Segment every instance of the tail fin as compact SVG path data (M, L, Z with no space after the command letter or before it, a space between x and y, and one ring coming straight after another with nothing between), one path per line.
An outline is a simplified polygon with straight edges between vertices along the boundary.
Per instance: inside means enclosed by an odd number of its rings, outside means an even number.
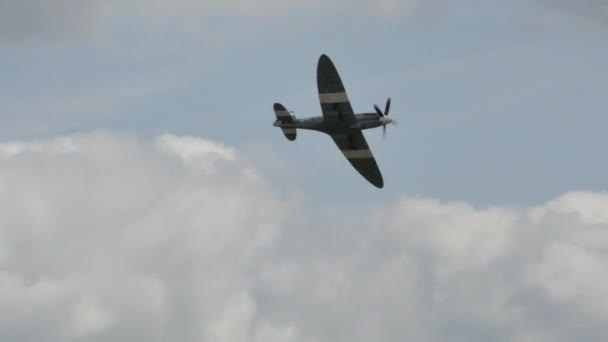
M275 103L274 108L275 114L280 124L288 123L293 123L295 118L284 106L279 103ZM296 128L281 127L282 130L285 136L288 140L293 141L296 139L297 133Z

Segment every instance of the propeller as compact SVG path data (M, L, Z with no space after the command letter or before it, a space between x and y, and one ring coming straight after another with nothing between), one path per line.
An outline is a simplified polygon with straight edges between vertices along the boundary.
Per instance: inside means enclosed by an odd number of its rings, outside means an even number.
M388 115L389 113L391 103L391 99L389 98L388 97L385 107L385 112L384 110L385 115Z
M377 105L374 105L375 110L379 117L384 117L384 115L380 109Z
M386 140L386 125L383 125L383 140Z
M384 112L382 112L380 108L376 105L374 105L374 109L375 109L377 114L381 117L388 116L390 108L391 103L391 99L389 98L388 98L386 103Z
M376 112L380 118L383 118L389 114L391 104L391 100L392 99L388 98L386 103L384 112L382 112L380 108L376 105L374 105L374 108ZM386 123L383 123L383 137L385 140L386 136L386 125L389 123L397 124L392 120L391 120Z

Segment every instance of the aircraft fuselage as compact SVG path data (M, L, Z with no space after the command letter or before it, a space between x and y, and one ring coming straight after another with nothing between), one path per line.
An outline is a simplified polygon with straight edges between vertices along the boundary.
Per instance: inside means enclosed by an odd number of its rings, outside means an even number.
M350 125L344 125L341 121L329 122L322 116L303 118L302 119L294 118L293 122L281 122L280 120L276 120L272 125L276 127L312 130L322 132L329 134L335 134L341 132L347 132L353 129L358 129L362 130L380 127L381 126L386 125L392 122L391 118L384 117L380 118L376 113L364 113L360 114L355 114L356 122Z

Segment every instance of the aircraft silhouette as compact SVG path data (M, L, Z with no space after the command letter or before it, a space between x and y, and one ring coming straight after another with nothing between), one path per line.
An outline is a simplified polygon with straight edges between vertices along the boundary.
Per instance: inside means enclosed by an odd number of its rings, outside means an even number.
M278 103L274 103L274 110L277 118L272 126L280 127L286 138L293 142L296 138L298 129L314 130L328 134L350 163L365 179L378 188L383 188L384 182L379 168L362 132L364 130L382 126L384 136L386 132L386 126L390 124L397 124L388 116L391 104L390 98L387 99L385 110L381 111L378 106L374 105L375 112L355 114L352 108L340 77L332 61L327 55L323 54L318 61L317 72L317 85L322 112L322 116L305 118L297 118L282 105Z

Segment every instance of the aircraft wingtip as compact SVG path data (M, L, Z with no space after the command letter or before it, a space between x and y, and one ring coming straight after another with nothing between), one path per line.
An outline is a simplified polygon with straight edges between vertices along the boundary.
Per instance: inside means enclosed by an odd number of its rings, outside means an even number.
M370 183L376 187L376 188L381 189L384 187L384 183L383 179L379 178L381 179L368 179Z

